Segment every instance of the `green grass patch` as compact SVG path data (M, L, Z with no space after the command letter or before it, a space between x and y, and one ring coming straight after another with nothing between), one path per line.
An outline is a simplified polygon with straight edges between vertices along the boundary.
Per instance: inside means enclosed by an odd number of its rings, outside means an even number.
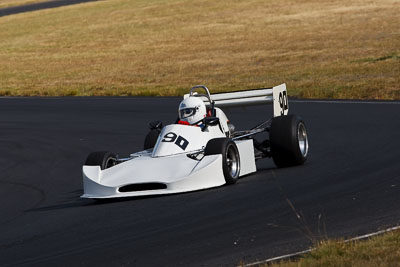
M380 236L376 236L364 241L342 242L344 241L325 241L319 244L317 249L308 254L306 254L296 261L288 262L282 262L267 266L282 267L309 267L326 266L339 267L343 266L356 267L396 266L399 266L400 262L400 231L397 230Z
M389 55L376 58L372 58L370 57L357 60L352 61L352 63L361 63L365 62L372 63L379 61L382 61L390 59L399 60L400 58L400 56L398 56L398 53L393 53Z
M326 1L308 0L260 0L240 1L234 0L220 1L202 0L198 1L184 0L114 0L110 1L99 1L9 16L0 17L0 95L24 96L29 95L54 96L72 95L81 96L155 95L159 96L180 95L194 85L203 84L209 87L212 92L257 88L287 83L289 95L310 98L393 99L400 99L400 79L398 18L400 3L395 0L368 1L360 0L330 0Z

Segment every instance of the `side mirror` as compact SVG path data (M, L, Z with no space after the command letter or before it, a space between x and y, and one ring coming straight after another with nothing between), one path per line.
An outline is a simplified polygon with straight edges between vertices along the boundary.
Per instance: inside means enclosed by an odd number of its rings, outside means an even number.
M203 123L207 126L214 126L219 124L219 118L217 117L206 117L203 119Z
M161 121L151 121L153 122L149 123L149 126L150 130L156 130L160 132L161 132L163 126Z

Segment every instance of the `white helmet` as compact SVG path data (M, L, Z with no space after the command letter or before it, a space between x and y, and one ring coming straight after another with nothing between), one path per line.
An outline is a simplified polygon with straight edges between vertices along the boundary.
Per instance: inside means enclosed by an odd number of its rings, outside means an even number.
M185 99L180 103L179 108L179 117L181 121L185 121L192 125L196 124L200 121L205 117L207 113L205 104L204 103L201 99L197 97L192 96Z

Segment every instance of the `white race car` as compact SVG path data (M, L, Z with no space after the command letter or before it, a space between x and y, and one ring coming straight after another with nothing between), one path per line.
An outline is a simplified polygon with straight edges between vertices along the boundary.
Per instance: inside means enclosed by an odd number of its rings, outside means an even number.
M161 122L154 122L150 124L150 131L145 140L144 145L145 150L132 154L127 158L121 158L109 151L94 152L89 155L83 167L83 180L84 194L80 197L96 199L179 193L216 187L226 184L233 184L241 177L256 171L256 160L271 156L278 168L303 164L307 160L308 148L308 141L305 123L301 118L295 115L288 115L288 101L286 89L287 85L283 84L275 87L210 95L208 88L204 86L194 86L181 103L179 109L179 119L176 123L162 127ZM257 105L267 103L273 103L274 117L246 131L235 131L224 112L219 108L226 107ZM269 138L260 143L253 136L265 132L269 133ZM198 93L199 89L205 92Z

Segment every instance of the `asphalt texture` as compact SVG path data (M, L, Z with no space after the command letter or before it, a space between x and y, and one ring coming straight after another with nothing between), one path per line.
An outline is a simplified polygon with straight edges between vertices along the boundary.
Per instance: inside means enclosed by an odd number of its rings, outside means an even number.
M14 6L0 9L0 17L22 13L35 11L44 9L55 8L70 5L88 2L98 1L100 0L51 0L53 1L48 1L36 3L17 6Z
M167 196L131 198L118 201L100 202L79 198L82 193L82 165L90 151L109 150L124 156L142 149L148 123L153 120L162 120L164 124L173 122L177 118L178 98L0 98L0 266L189 266L234 266L309 248L313 242L322 238L352 237L397 225L400 221L400 103L304 102L290 102L290 113L301 115L307 124L310 142L310 153L306 165L278 170L269 158L257 162L258 172L240 179L236 184L213 189ZM226 110L228 116L238 129L246 129L271 117L272 106Z

